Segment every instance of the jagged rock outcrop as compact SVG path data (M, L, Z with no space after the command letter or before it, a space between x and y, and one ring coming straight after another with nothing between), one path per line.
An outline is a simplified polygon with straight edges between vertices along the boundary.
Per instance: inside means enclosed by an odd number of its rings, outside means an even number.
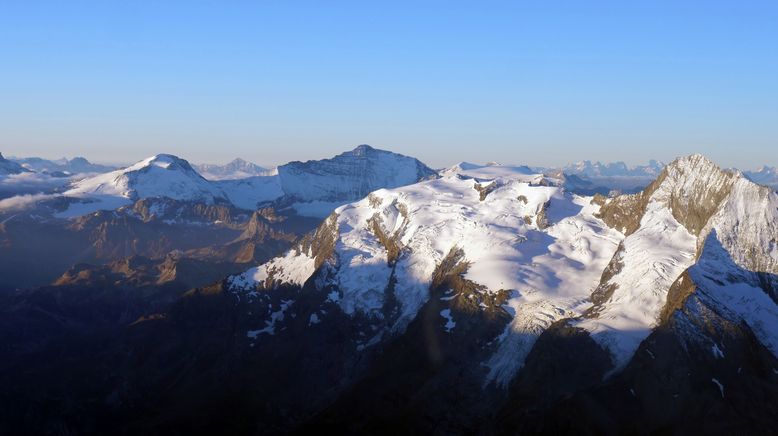
M6 289L19 287L42 286L50 283L75 264L84 263L96 266L134 256L140 256L158 260L176 252L183 253L182 257L218 264L224 263L234 265L227 270L217 266L216 270L237 273L246 266L265 261L289 248L300 235L315 227L316 221L282 217L267 209L248 214L244 211L230 206L174 200L167 198L145 198L113 211L99 211L70 220L41 219L32 214L17 216L5 223L0 246L0 287Z

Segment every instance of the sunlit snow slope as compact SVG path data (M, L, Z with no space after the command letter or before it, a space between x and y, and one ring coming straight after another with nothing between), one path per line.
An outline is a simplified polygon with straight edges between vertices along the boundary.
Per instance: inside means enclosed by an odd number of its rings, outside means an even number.
M445 177L391 190L376 190L360 201L338 208L307 241L283 256L228 280L235 293L247 292L254 296L280 288L303 287L326 293L326 304L335 303L347 316L380 320L381 327L366 333L365 347L376 344L388 336L402 333L431 297L437 273L461 260L458 270L476 293L497 296L491 300L472 295L486 311L491 301L512 318L502 333L491 342L494 352L482 363L487 370L485 382L504 386L519 372L540 335L558 320L590 336L611 358L610 374L625 368L642 342L693 294L729 318L746 323L769 350L778 351L778 295L778 193L748 181L739 173L722 170L700 154L678 159L663 169L655 181L640 193L609 198L576 196L522 167L461 164L442 172ZM444 307L438 320L443 333L457 332L461 314ZM440 298L448 302L460 291L453 289ZM323 308L313 314L318 321L328 315ZM399 308L396 314L387 308L396 301ZM695 283L682 283L685 275Z
M113 209L142 198L165 197L177 200L195 201L211 204L226 201L227 196L222 190L202 177L184 160L172 155L160 154L143 160L129 167L81 180L75 183L72 188L64 192L64 196L79 200L71 204L68 210L60 215L65 216L75 216L102 209Z
M489 363L493 379L509 379L519 367L538 335L553 321L578 314L586 307L588 298L623 237L621 233L608 227L594 215L600 208L590 198L571 195L556 187L532 185L525 180L540 180L523 172L499 171L500 177L480 181L457 174L396 189L375 191L363 200L338 208L318 232L330 231L335 244L325 263L317 267L317 258L322 256L313 246L301 247L230 280L235 290L272 289L283 284L302 285L312 277L337 290L331 297L345 314L384 318L383 309L388 303L387 292L391 276L397 280L393 293L400 305L399 315L388 323L390 332L401 332L429 297L429 289L435 270L452 250L461 249L469 266L464 278L483 286L484 293L507 291L511 294L503 308L515 316L499 339L501 345ZM456 328L456 319L447 311L445 322L449 331Z

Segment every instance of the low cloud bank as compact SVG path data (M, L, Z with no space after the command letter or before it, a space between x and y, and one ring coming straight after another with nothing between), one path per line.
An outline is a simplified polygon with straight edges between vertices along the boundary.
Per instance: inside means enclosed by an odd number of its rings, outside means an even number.
M37 173L21 173L0 177L0 190L7 191L17 190L18 191L28 191L32 190L43 191L48 191L68 185L74 178L72 177L53 177L49 175Z
M12 212L25 209L34 205L42 201L52 199L60 196L56 194L45 194L41 193L39 194L23 194L0 200L0 213Z

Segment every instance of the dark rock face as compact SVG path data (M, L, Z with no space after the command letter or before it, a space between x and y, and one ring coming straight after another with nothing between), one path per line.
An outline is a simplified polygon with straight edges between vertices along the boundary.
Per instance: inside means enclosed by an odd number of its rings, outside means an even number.
M490 407L503 394L492 387L484 387L483 383L488 369L480 364L493 352L492 342L504 329L510 318L501 305L508 296L507 292L496 295L484 294L481 286L467 280L463 276L468 266L461 250L452 250L435 271L430 289L430 298L403 334L390 341L378 351L362 377L345 391L321 413L300 427L303 432L319 429L339 429L353 434L378 433L396 434L403 431L457 433L477 431L481 419L491 413ZM451 327L440 313L448 313L456 322L456 327Z
M534 434L579 434L582 430L597 434L637 434L674 433L730 434L734 433L773 434L778 415L771 405L778 395L778 377L773 370L778 363L774 355L756 340L749 328L741 323L734 323L718 313L716 308L700 298L694 298L654 331L642 344L625 370L604 380L597 378L594 385L560 398L530 419L514 412L522 407L519 401L509 401L503 408L503 420L497 425L507 433Z
M658 178L645 189L638 193L618 196L606 202L602 196L596 196L594 200L602 205L598 216L607 224L611 227L622 230L625 235L629 235L635 232L640 226L640 221L645 213L648 202L651 197L659 186L666 179L666 173L664 170Z
M521 406L508 410L504 419L519 422L532 419L532 412L540 411L552 404L579 391L598 385L612 366L610 355L591 339L586 331L569 325L569 321L562 320L555 323L541 335L528 356L524 367L510 387L511 398L507 402Z
M620 272L621 272L624 266L622 261L622 257L624 249L623 243L621 243L613 257L603 272L598 286L592 293L591 298L593 306L584 313L585 316L596 316L601 310L604 304L610 300L618 285L611 283L611 279Z
M473 187L479 193L479 197L480 201L484 201L491 192L499 186L496 182L491 183L486 185L481 184L476 182ZM526 199L525 202L526 204Z
M53 283L54 286L88 287L93 286L102 286L109 288L118 286L142 288L175 284L176 288L183 290L209 285L228 275L236 273L245 268L244 264L226 261L220 262L203 260L171 254L162 259L151 259L139 256L134 256L103 265L78 264L71 268Z
M174 252L180 253L177 257L187 257L213 263L231 263L236 265L229 272L236 273L242 270L237 265L265 261L290 247L299 234L309 231L319 220L279 216L271 210L265 209L250 214L232 207L156 198L140 200L116 211L101 211L80 217L72 221L36 218L34 214L14 216L0 228L0 286L6 289L48 285L74 264L85 263L98 265L136 256L159 260Z
M718 315L704 299L689 301L647 339L623 373L604 378L611 366L608 354L581 331L560 320L540 337L520 374L505 393L482 385L485 369L478 364L488 355L489 343L510 319L496 302L488 312L472 311L469 295L477 295L479 288L460 278L464 267L453 253L448 266L441 266L433 296L404 333L376 350L360 350L352 339L364 321L340 315L310 324L312 310L328 304L310 282L301 288L281 288L253 300L238 299L219 285L188 292L165 309L165 296L159 293L157 306L136 311L149 314L117 328L96 331L88 336L72 327L18 357L3 360L3 374L13 374L23 365L29 375L16 380L0 377L4 384L2 404L16 404L0 412L7 429L24 428L51 433L65 427L74 432L101 433L120 425L129 434L146 433L227 431L244 435L334 429L348 433L435 432L439 433L560 434L587 432L594 434L654 433L670 430L722 434L742 431L759 434L770 433L776 418L772 406L776 396L776 360L745 327ZM255 315L274 312L290 299L283 331L249 337L245 332L264 328L267 317ZM33 343L34 330L27 338L5 343L4 356L16 354L8 348ZM450 309L458 324L447 333L440 310ZM68 363L41 357L64 352ZM448 301L438 298L454 291L458 297ZM330 303L331 314L339 313L336 304ZM70 377L83 372L77 384ZM84 403L81 398L96 398L96 402ZM103 311L106 321L115 316ZM714 343L724 356L715 353Z

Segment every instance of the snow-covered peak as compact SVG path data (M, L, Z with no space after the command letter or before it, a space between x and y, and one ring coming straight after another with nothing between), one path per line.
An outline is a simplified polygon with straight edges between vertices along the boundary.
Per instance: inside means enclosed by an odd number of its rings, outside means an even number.
M703 155L699 154L694 154L686 156L679 157L665 167L665 171L659 181L666 186L672 185L672 189L686 190L712 188L720 184L730 180L737 176L737 172L722 169L712 161ZM678 192L675 194L682 194L682 192Z
M210 183L198 174L187 161L170 154L159 154L140 161L126 168L84 179L75 183L72 188L63 194L67 197L73 197L88 200L91 209L97 210L106 208L110 209L142 198L165 197L177 200L197 201L211 204L223 201L228 197L220 188ZM82 214L82 207L70 213Z
M369 192L377 189L398 187L437 177L437 173L414 158L365 146L361 146L324 161L292 162L270 172L243 159L237 159L222 167L207 167L218 173L210 181L205 179L185 160L169 154L159 154L140 161L128 167L83 179L73 184L62 194L67 198L68 210L58 215L64 217L79 216L99 210L115 209L141 198L166 197L178 200L212 203L230 202L237 207L250 210L269 205L281 208L291 208L299 214L305 216L325 217L340 205L362 198ZM44 160L35 158L36 163ZM54 164L50 160L43 163Z
M490 379L505 383L515 374L540 333L556 320L579 313L623 236L594 216L600 208L588 198L572 195L555 186L541 186L517 179L514 172L510 176L486 181L454 175L394 189L376 190L360 201L339 207L316 232L313 243L303 243L285 255L230 279L235 292L270 291L283 283L295 286L311 283L348 316L363 315L384 327L371 330L368 345L393 332L402 331L429 298L434 275L457 252L461 253L463 275L479 290L470 297L478 310L498 310L512 314L513 319L497 342L496 352L487 363L491 371ZM456 328L456 312L448 311L446 332ZM441 301L459 298L455 289ZM329 310L321 309L316 318L323 319ZM388 310L396 304L398 310Z
M700 233L701 238L714 233L733 261L739 266L750 271L778 274L778 257L774 254L778 238L778 193L768 188L758 185L743 177L738 177L733 183L726 198L722 202L716 213L712 215ZM700 240L697 246L701 249L704 241Z
M87 173L93 173L109 171L117 168L111 166L92 163L84 157L78 157L78 156L66 161L61 166L62 170L72 174Z
M737 179L741 178L738 173L724 170L703 155L695 154L690 156L680 157L667 166L659 177L648 190L654 200L661 203L671 211L674 217L692 233L698 234L712 214L716 212L729 193L732 186Z
M626 206L617 216L628 218L633 213L638 213L639 225L623 242L618 253L611 262L593 300L599 300L587 318L576 325L589 331L593 339L610 351L617 369L623 368L641 343L660 322L660 315L668 302L668 291L685 271L697 262L706 242L714 235L715 242L726 252L727 261L748 272L778 274L778 260L772 253L778 232L778 194L768 188L752 183L738 172L724 170L702 155L696 154L679 158L667 166L657 180L640 194L609 199L605 207L610 208L620 203ZM742 299L752 298L743 294Z
M349 152L342 153L345 155L350 154L354 156L364 156L370 153L377 151L378 150L374 148L369 145L365 144L361 144Z
M437 176L436 172L414 158L364 145L360 145L353 150L342 153L330 159L303 162L295 161L278 167L278 172L284 192L288 197L303 201L354 201L362 198L370 192L382 188L393 188L410 184Z
M362 198L371 191L382 188L392 188L412 184L419 181L437 177L437 173L416 159L364 145L352 149L329 159L301 162L297 161L288 163L268 172L262 177L253 177L240 180L224 181L220 182L234 204L244 207L271 200L281 207L291 207L297 214L324 218L339 206Z
M200 174L207 179L212 180L233 180L244 179L250 177L271 175L269 170L263 167L247 161L241 158L237 158L224 165L206 164L196 165L195 167Z
M491 162L484 165L480 165L466 162L462 162L440 172L441 176L449 176L456 175L480 179L512 179L527 182L538 183L543 179L543 175L536 172L526 166L501 165L495 162Z
M684 167L705 169L709 170L720 169L714 162L701 153L694 153L692 154L678 157L667 166L674 167Z
M484 166L485 165L480 165L473 163L462 161L462 162L447 168L442 169L439 171L441 175L455 174L464 171L476 169Z
M172 169L186 171L194 171L190 164L185 160L170 154L159 154L140 161L122 171L128 172L135 171L139 171L149 167L154 166L165 169Z

